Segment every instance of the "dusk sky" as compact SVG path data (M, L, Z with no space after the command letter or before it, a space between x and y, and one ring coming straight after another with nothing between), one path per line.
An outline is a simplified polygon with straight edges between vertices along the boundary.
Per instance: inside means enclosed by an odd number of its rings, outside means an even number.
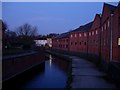
M63 33L78 27L92 21L94 18L95 14L99 14L102 13L103 5L105 3L101 2L73 2L75 3L71 2L33 2L35 3L31 2L3 2L2 5L2 14L3 22L4 20L7 24L10 30L14 31L17 27L25 23L28 23L34 26L37 26L38 28L38 34L42 34L57 33ZM116 6L119 3L115 2L114 3L110 2L112 3L108 3Z

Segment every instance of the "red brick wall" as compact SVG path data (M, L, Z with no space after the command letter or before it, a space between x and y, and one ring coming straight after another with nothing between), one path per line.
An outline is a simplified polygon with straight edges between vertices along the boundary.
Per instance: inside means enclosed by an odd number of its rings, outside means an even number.
M91 30L89 30L88 35L88 53L96 55L99 55L100 49L99 51L100 47L100 16L97 14L94 19L94 20Z
M113 58L112 56L114 62L115 61L120 61L120 46L118 44L118 38L120 38L120 4L115 11L114 13L113 20L113 35L112 40L113 38L113 44L112 46L113 50L113 54L112 52Z
M101 29L101 53L102 59L103 59L107 62L111 61L110 60L110 30L111 26L110 28L111 24L111 21L112 23L110 15L111 14L107 7L104 7L103 10L102 16Z
M52 39L53 44L52 44L54 49L56 49L67 50L68 52L69 48L69 38L56 38Z
M72 32L70 35L70 51L76 52L87 53L87 32Z

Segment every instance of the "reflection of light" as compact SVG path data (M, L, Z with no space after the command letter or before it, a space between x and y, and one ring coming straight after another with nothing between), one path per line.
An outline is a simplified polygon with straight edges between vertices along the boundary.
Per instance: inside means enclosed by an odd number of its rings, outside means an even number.
M51 67L52 61L52 56L50 54L49 59L50 57L49 62L50 67Z

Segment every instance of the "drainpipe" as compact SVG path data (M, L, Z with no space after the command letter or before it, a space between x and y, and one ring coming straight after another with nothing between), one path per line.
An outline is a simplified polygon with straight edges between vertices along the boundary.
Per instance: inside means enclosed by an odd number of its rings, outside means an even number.
M112 21L113 14L110 14L110 22L111 20L110 25L110 63L112 60L112 29L113 27L112 26L113 22L112 24L113 19Z

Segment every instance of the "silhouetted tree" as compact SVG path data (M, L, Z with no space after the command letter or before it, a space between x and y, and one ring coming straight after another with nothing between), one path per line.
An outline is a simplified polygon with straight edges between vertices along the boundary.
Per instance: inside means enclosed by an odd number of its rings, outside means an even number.
M29 25L31 24L26 23L20 26L16 29L16 33L19 38L19 43L22 43L23 47L23 49L29 49L33 43L34 41L34 37L36 36L37 32L37 27L33 26Z
M8 28L7 24L1 20L0 21L2 24L2 48L4 49L7 42L5 39L6 39L5 35L6 37L5 33Z
M16 29L16 34L19 36L30 36L31 37L36 36L37 32L37 27L35 26L31 26L30 24L26 23L20 26Z

